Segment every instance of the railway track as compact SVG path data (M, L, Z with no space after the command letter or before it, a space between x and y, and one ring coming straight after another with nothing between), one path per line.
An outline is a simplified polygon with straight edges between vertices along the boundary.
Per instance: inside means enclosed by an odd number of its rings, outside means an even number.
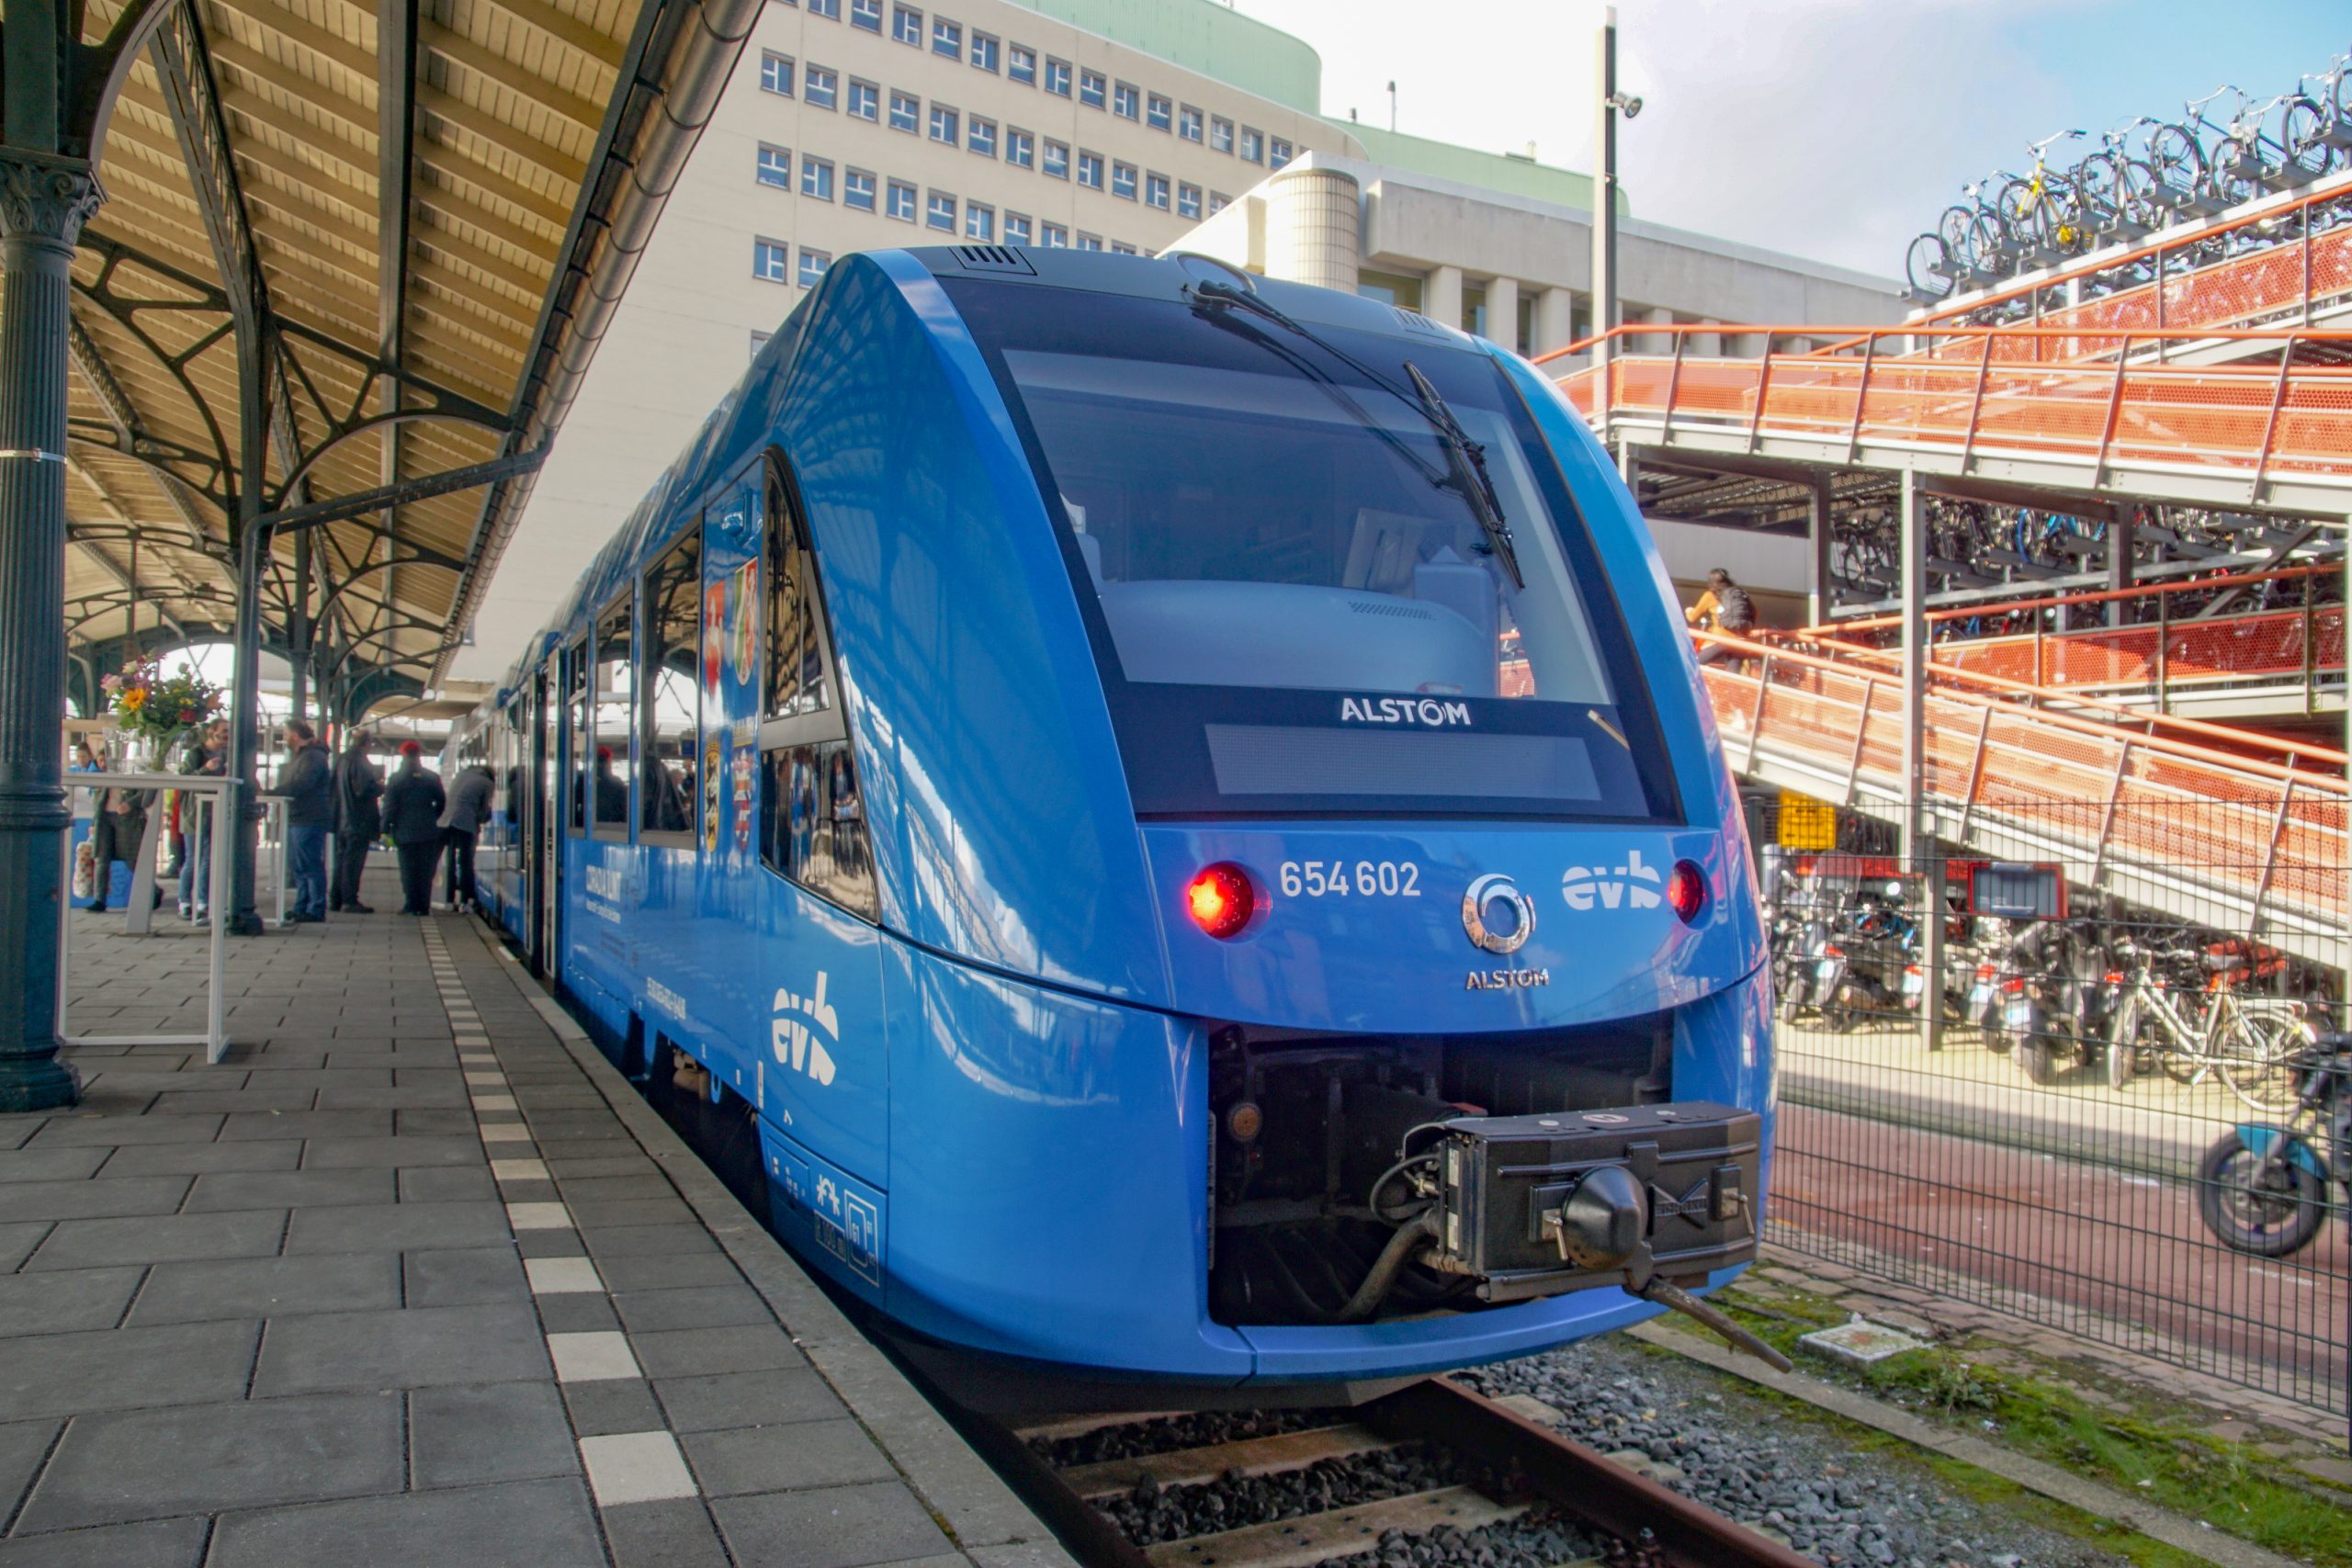
M967 1432L1088 1568L1295 1568L1357 1557L1369 1568L1401 1562L1509 1562L1532 1546L1548 1568L1810 1568L1809 1559L1443 1377L1424 1380L1349 1411L1285 1413L1259 1419L1254 1434L1185 1446L1204 1426L1182 1417L1127 1415L1002 1427L974 1417Z

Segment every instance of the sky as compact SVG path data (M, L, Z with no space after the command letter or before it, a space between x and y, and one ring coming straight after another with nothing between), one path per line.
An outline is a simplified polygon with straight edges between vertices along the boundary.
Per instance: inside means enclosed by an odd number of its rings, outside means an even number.
M2352 7L2340 0L2245 0L2201 6L2169 0L1624 0L1618 6L1621 88L1645 99L1640 117L1619 130L1621 174L1635 217L1889 276L1899 275L1905 249L1973 179L2028 164L2027 143L2056 130L2081 127L2092 135L2139 113L2177 120L2183 102L2228 81L2267 99L2352 47ZM1324 111L1386 125L1389 80L1396 81L1398 130L1498 152L1534 141L1543 162L1588 170L1592 144L1596 0L1233 0L1237 8L1312 43L1324 60Z

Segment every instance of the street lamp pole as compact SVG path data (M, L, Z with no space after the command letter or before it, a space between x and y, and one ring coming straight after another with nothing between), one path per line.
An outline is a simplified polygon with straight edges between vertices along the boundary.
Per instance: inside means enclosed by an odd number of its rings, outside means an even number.
M1619 104L1616 78L1616 15L1614 6L1604 6L1597 40L1596 141L1597 169L1593 183L1591 307L1592 364L1600 374L1596 388L1596 409L1605 419L1607 367L1612 344L1605 334L1617 323L1616 120Z

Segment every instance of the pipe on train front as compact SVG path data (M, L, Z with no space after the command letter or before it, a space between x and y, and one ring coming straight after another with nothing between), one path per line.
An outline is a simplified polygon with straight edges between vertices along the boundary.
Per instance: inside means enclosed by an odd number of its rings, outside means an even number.
M1719 1285L1756 1253L1774 1091L1764 944L1737 803L1656 547L1609 459L1546 378L1520 358L1380 300L1260 279L1212 261L978 246L849 257L793 315L697 450L711 473L773 453L766 527L804 529L812 559L820 626L780 657L771 596L770 672L830 658L855 777L805 784L804 758L764 756L766 834L792 844L745 912L756 950L693 957L718 987L777 994L757 1092L780 1233L920 1343L979 1356L1016 1375L1228 1387L1358 1385L1550 1348L1656 1314L1655 1300ZM847 788L867 908L847 908L791 860L840 843Z

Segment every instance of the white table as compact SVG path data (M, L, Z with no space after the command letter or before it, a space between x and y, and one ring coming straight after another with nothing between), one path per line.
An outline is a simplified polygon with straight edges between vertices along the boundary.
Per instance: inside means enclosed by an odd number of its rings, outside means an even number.
M101 791L116 787L178 791L214 818L209 897L211 903L206 1032L202 1034L74 1035L68 1032L72 853L69 834L59 911L57 1038L65 1046L203 1045L209 1064L221 1061L228 1044L225 1024L225 920L221 917L221 901L228 897L234 833L219 829L223 821L231 822L238 781L217 775L141 773L71 773L70 786ZM154 864L164 816L159 800L150 805L146 829L134 867L125 929L134 935L151 931L155 878Z

